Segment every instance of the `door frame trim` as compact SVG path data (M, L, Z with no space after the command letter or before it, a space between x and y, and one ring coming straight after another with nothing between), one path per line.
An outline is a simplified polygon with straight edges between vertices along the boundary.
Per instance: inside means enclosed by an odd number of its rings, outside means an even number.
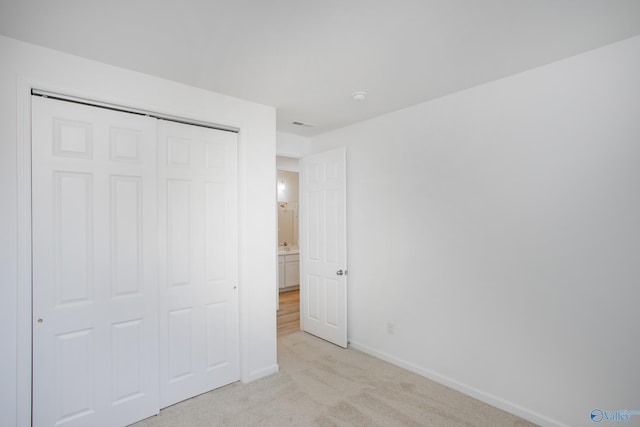
M17 209L17 316L16 403L16 420L18 425L31 425L32 395L32 278L31 187L31 90L34 85L28 81L19 79L17 83Z
M16 236L17 240L16 311L16 421L18 426L32 426L32 329L33 325L32 304L32 223L31 152L32 148L31 137L31 99L33 90L66 95L70 98L89 99L108 105L126 105L112 100L101 100L101 97L45 82L18 75L16 81L16 160L17 178L16 191L17 213ZM245 234L243 227L245 215L244 202L246 195L247 178L244 173L247 151L241 128L226 126L227 130L237 131L238 137L238 279L239 288L238 303L239 327L239 352L240 380L244 383L257 378L255 372L249 372L247 367L249 342L248 325L246 314L247 295L243 282L245 264L243 238ZM208 124L212 127L219 127L224 125ZM194 118L194 122L205 123ZM266 374L273 373L271 368ZM177 111L175 117L181 117ZM130 108L135 111L135 107Z

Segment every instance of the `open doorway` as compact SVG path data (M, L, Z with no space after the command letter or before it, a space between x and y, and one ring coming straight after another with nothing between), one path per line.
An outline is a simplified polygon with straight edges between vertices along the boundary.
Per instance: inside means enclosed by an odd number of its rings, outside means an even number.
M281 161L293 162L281 167L290 170L297 169L299 173L297 188L293 188L288 196L298 198L299 205L299 233L292 231L291 236L299 235L300 239L290 246L286 240L282 241L278 257L278 267L282 253L283 291L292 284L286 278L287 270L296 269L296 279L299 283L299 328L305 331L342 347L347 347L347 273L346 151L343 146L328 151L307 155L302 159L286 160L277 158ZM277 203L276 209L293 209L292 206L298 207L298 202L290 204L292 199L281 198ZM276 182L276 191L279 185L282 191L287 189L287 182L283 179Z
M277 210L278 255L277 306L278 310L277 317L277 331L279 336L300 330L300 263L299 240L299 159L290 157L277 156L276 206Z

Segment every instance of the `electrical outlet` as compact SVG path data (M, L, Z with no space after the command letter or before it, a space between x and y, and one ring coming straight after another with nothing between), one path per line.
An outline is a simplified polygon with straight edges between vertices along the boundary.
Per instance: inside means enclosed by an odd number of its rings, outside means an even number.
M394 324L389 322L388 324L387 322L387 332L389 335L393 335L394 333L395 326Z

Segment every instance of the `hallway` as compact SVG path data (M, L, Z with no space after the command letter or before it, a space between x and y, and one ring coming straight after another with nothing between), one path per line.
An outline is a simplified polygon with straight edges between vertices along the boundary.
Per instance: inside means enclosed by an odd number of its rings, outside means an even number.
M277 335L280 336L288 334L300 330L300 293L299 289L279 293L279 297L280 309L277 313Z

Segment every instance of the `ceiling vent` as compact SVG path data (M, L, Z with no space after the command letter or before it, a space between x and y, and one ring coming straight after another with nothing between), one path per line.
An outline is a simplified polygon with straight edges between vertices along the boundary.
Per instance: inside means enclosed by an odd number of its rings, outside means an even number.
M315 125L299 121L293 121L292 124L297 126L308 127L315 127Z

